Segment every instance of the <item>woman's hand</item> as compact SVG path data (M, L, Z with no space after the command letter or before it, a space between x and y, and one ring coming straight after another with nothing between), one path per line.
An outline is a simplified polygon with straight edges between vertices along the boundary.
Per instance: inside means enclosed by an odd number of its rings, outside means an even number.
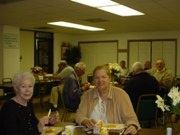
M39 122L41 125L45 125L49 123L49 117L47 116L42 117L39 121Z
M90 85L89 81L88 83L87 81L86 83L82 84L81 88L83 88L81 89L85 91L89 89Z
M94 119L86 119L82 121L81 125L83 125L89 128L93 128L95 126L96 122Z
M52 125L56 124L59 120L59 113L58 112L54 112L49 115L51 116L45 116L40 119L39 118L38 128L39 132L42 132L43 128L47 125Z
M49 118L49 122L47 122L51 125L52 125L56 124L59 120L59 114L56 110L56 112L54 112L51 114Z
M49 123L49 117L47 116L42 117L40 120L39 118L38 128L39 132L43 132L42 131L45 125Z
M129 135L127 134L133 135L137 134L137 129L135 125L130 125L130 127L129 125L123 134L125 135Z

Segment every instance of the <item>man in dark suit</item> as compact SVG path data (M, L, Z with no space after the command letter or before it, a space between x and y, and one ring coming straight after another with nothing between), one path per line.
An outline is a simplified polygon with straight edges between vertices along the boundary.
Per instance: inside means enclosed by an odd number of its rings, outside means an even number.
M124 86L124 90L128 93L132 102L134 108L136 111L137 104L139 97L140 96L144 94L159 94L159 84L155 77L152 76L148 73L144 71L144 68L142 63L140 62L135 62L132 67L133 75L125 84Z

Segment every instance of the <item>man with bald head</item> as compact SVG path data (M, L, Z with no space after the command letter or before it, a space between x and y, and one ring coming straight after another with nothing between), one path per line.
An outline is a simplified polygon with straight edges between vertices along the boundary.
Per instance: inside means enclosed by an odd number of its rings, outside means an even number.
M135 62L132 67L132 72L133 76L126 82L124 86L124 90L128 93L132 102L134 109L136 109L138 100L140 95L147 94L160 94L159 88L159 84L157 80L152 76L144 70L143 64L140 62Z
M165 92L166 94L171 87L172 87L173 77L172 72L165 67L165 63L164 60L160 59L159 58L156 62L156 70L153 74L153 75L158 81L161 87L162 87L167 91Z

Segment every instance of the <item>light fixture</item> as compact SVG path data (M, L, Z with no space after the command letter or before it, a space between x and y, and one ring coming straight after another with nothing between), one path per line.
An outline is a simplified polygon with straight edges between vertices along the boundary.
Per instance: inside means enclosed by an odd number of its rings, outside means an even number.
M99 8L97 9L99 9L115 14L121 16L133 16L142 15L144 14L138 11L123 5L114 5L112 6L107 6Z
M96 8L102 10L115 14L121 16L131 16L144 15L144 13L138 11L128 7L120 4L116 2L109 0L71 0L71 1L82 4Z
M114 5L119 4L110 0L71 0L71 1L82 4L93 7L98 8L96 7L100 7Z
M79 29L91 31L102 31L106 29L94 27L83 25L72 23L63 21L59 21L57 22L49 22L48 24L60 26L66 27Z

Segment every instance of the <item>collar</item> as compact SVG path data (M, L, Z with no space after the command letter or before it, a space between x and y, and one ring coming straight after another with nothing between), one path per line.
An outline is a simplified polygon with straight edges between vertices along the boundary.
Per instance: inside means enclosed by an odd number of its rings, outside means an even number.
M157 70L157 72L163 72L167 69L165 68L164 67L161 71Z
M99 94L97 89L95 88L93 92L93 99L98 99L99 98ZM109 92L107 98L108 99L112 99L112 86L110 84Z

